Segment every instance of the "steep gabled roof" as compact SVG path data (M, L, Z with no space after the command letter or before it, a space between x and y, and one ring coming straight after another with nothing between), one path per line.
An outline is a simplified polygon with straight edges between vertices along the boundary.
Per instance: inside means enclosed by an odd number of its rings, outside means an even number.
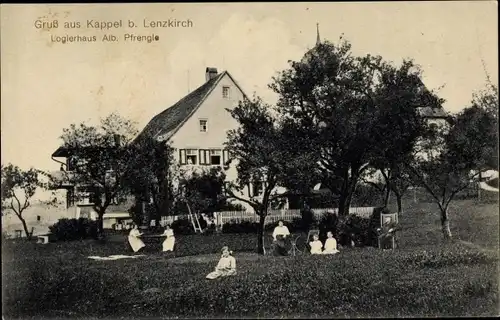
M193 115L225 75L228 75L238 88L243 94L246 99L247 97L241 88L226 70L208 81L170 107L157 115L151 120L137 137L136 136L135 142L139 142L147 137L156 138L162 136L162 140L167 140L172 137L175 132Z
M157 115L151 120L137 137L134 141L138 142L147 137L155 138L161 135L166 135L166 138L171 137L174 132L181 125L195 112L208 95L215 87L221 78L224 76L225 72L222 73L211 79L183 98L173 105Z

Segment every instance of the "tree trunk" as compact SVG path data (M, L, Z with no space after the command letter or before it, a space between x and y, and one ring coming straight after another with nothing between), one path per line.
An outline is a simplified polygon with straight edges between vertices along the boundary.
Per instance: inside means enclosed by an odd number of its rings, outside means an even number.
M452 237L448 216L448 208L447 206L445 207L441 207L441 223L443 235L445 240L450 240Z
M259 216L259 221L258 238L258 242L257 253L262 255L265 254L264 241L264 237L265 233L264 231L266 215L264 213L260 213Z
M23 226L23 228L25 232L28 242L29 241L31 240L32 234L29 232L27 224L24 218L23 219L21 215L18 215L18 217L20 220Z
M98 214L97 221L97 237L98 239L102 239L104 236L103 220L103 216L105 212L106 211L98 211L97 214Z
M382 206L387 207L390 199L391 191L391 190L387 184L384 197L384 205Z
M402 195L396 192L395 192L397 203L397 207L398 213L402 213Z
M349 215L349 211L352 200L353 195L356 188L357 182L357 178L351 177L344 187L343 186L339 200L339 205L338 212L339 216L347 216Z
M391 182L389 176L391 173L391 171L390 170L388 174L385 174L384 170L381 170L381 172L384 178L385 182L385 189L384 200L383 206L386 207L387 207L390 199L391 191L392 191L391 188L392 187Z

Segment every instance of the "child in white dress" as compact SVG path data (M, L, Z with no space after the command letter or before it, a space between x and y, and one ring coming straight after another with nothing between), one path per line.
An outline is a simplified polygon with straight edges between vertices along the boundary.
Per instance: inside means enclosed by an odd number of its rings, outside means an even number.
M138 229L138 225L134 225L128 236L128 240L131 247L134 252L138 252L141 248L145 247L145 246L144 242L140 239L139 238L142 234Z
M333 236L332 232L329 231L327 234L327 239L325 242L323 254L335 254L339 252L337 248L337 242L335 238Z
M231 276L236 274L236 262L235 258L231 255L232 253L226 245L222 249L222 256L217 265L214 271L208 274L205 278L212 280L218 278L218 277Z
M321 241L319 240L319 236L316 234L314 234L313 237L313 242L312 240L309 244L311 249L310 248L310 253L313 254L321 254L323 245Z
M166 236L166 238L163 243L162 245L163 249L163 252L172 251L173 253L174 249L175 241L175 237L172 229L167 225L164 231L163 236Z

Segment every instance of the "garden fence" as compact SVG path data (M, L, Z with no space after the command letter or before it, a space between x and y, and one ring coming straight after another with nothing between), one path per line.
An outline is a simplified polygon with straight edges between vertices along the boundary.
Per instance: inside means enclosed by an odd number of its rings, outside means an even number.
M214 212L214 222L218 228L222 228L223 225L227 223L239 223L243 221L259 222L259 216L253 212L247 211L224 211L222 212ZM267 218L266 216L265 224L271 224L276 223L280 220L291 222L295 218L301 218L301 209L284 209L282 210L269 210ZM348 213L365 218L369 218L376 207L351 207ZM324 213L329 212L337 214L339 208L314 208L316 209L311 209L314 215L318 219L320 219ZM187 219L189 215L179 215L175 216L169 216L163 217L159 224L163 226L180 219Z

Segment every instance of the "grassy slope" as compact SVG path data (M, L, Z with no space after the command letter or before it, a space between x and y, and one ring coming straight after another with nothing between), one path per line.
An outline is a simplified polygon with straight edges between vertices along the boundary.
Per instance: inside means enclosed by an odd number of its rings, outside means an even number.
M126 254L125 237L116 237L105 246L87 242L60 243L44 246L22 243L11 244L3 247L2 270L4 315L59 317L123 316L130 317L183 315L196 317L231 316L301 316L326 317L381 316L491 315L498 313L498 213L498 204L477 204L473 201L461 201L454 204L450 211L454 235L461 240L451 244L443 244L439 226L439 218L433 205L423 204L412 207L411 202L400 219L403 228L398 241L400 249L393 252L370 249L346 250L334 257L320 257L304 256L280 258L257 256L251 252L256 246L256 235L179 236L177 258L156 253L159 247L150 246L147 256L135 260L95 261L85 258L89 255ZM218 259L218 249L226 243L235 251L238 264L238 276L214 281L205 281L204 276L213 269Z

